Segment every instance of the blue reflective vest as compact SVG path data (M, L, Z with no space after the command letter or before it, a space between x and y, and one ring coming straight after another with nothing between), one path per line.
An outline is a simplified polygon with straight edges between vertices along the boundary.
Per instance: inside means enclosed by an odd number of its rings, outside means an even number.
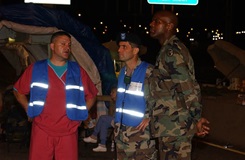
M131 81L128 87L124 82L126 67L123 67L120 72L118 79L118 86L117 95L116 106L115 123L121 123L127 126L131 126L135 127L139 125L142 121L144 117L146 106L146 102L144 96L144 83L146 72L147 66L148 68L148 63L144 62L140 62L142 63L136 67L131 78Z
M86 105L83 86L80 73L80 69L79 65L75 62L68 61L67 71L66 78L66 110L68 118L72 120L86 120L88 116L88 111L86 107ZM27 112L28 116L32 118L39 115L42 111L45 105L46 98L49 86L48 79L48 62L47 60L43 60L35 63L33 67L31 84L30 95L30 101L29 103Z

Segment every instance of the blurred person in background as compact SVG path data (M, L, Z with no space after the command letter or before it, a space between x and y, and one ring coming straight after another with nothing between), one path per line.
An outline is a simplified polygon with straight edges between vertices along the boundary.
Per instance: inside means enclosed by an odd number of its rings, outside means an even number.
M114 127L114 112L113 115L103 115L99 117L98 122L97 122L93 132L91 136L87 137L86 137L82 140L87 143L97 143L98 141L98 134L99 136L100 142L96 148L93 148L93 151L96 152L105 152L107 151L106 144L107 139L108 135L108 128L113 127ZM117 91L117 87L112 87L110 94L111 99L114 105L109 107L113 107L114 109L112 110L115 110L116 95ZM115 141L111 142L114 143L114 142Z

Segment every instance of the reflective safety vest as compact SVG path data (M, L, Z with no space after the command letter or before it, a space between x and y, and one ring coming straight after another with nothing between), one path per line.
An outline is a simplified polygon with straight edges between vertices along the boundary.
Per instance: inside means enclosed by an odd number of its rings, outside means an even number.
M123 125L136 127L137 126L142 122L145 112L146 106L146 102L144 96L144 83L146 70L148 66L148 63L144 62L140 62L142 63L136 67L131 78L131 81L128 87L124 82L125 75L126 71L126 67L123 67L120 72L118 79L118 86L117 95L116 106L115 123L122 123Z
M84 93L84 89L82 83L81 77L80 68L78 64L74 62L68 61L66 79L66 87L65 85L66 93L66 110L68 118L72 120L86 120L88 116L88 111L86 105ZM45 105L46 98L49 86L48 79L48 62L47 60L43 60L35 63L33 67L30 94L30 101L28 106L28 110L27 112L28 116L32 118L39 115L42 111Z

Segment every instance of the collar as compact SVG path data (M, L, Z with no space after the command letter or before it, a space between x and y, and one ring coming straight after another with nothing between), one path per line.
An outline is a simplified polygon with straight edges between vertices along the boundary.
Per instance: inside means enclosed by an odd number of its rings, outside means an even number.
M139 57L136 63L136 65L133 69L129 69L126 65L125 74L125 75L130 76L132 75L134 71L141 63L142 62L140 58Z
M167 44L169 42L176 38L176 35L174 35L169 38L170 39L165 40L165 42L161 45L163 46Z

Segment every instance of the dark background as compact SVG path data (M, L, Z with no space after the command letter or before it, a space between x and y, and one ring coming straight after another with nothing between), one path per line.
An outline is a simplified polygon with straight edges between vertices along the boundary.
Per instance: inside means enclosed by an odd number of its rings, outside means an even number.
M151 22L151 18L154 12L164 9L171 10L178 13L179 21L179 31L178 36L187 46L189 48L195 63L196 75L197 80L201 83L215 83L217 78L226 78L219 71L214 68L214 63L207 51L207 47L215 42L212 38L213 32L217 31L222 34L223 39L232 43L240 48L245 49L244 42L244 34L236 34L238 31L242 33L245 21L244 20L245 16L242 12L243 7L241 2L230 0L199 0L199 4L194 6L174 5L154 5L148 4L147 0L95 0L97 1L89 0L71 0L71 5L44 5L44 6L63 10L79 20L81 22L91 27L91 28L95 34L102 43L115 39L116 35L121 31L129 31L138 33L141 37L144 45L148 48L147 54L141 56L142 59L151 63L154 63L159 47L159 43L155 40L151 39L147 33L149 30L149 23ZM24 3L24 0L0 0L0 5L9 5L19 3ZM194 38L194 41L190 41L188 36L186 36L189 31L191 38Z

